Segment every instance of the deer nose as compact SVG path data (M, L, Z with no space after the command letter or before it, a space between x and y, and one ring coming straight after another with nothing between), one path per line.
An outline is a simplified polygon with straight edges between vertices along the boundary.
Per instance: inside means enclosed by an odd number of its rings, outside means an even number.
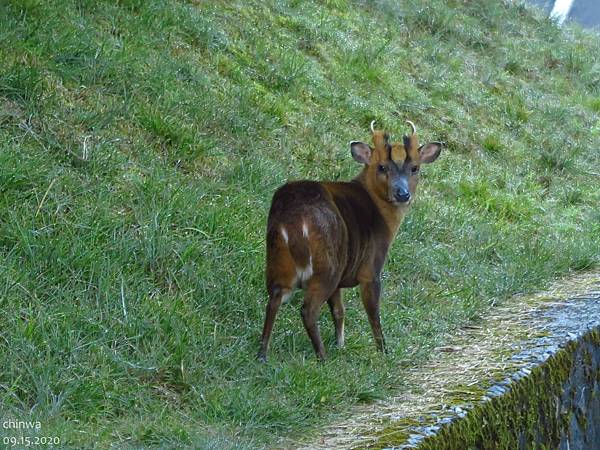
M395 191L394 196L396 200L396 201L404 203L409 201L411 196L409 192L405 190L400 188Z

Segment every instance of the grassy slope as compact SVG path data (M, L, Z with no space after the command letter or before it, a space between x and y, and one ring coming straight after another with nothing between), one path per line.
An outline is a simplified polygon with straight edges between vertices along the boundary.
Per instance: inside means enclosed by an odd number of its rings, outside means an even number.
M368 401L402 386L402 368L424 359L445 333L485 313L490 304L518 291L534 289L553 277L599 263L599 182L600 90L599 39L575 30L563 31L520 6L507 6L496 0L302 1L55 1L14 1L0 3L0 306L3 322L0 332L0 392L3 417L41 419L45 435L58 435L73 446L196 445L200 447L259 446L286 434L295 435L360 401ZM425 169L419 199L394 243L384 275L383 321L391 353L387 358L375 353L368 325L355 292L347 293L347 349L331 351L328 363L317 365L299 317L297 304L283 308L277 321L269 365L254 362L265 302L262 274L265 219L272 191L288 178L347 179L360 169L350 160L347 141L368 138L367 125L373 118L400 137L405 117L417 122L422 139L442 139L449 144L440 161ZM332 349L332 327L325 313L321 322L327 346Z

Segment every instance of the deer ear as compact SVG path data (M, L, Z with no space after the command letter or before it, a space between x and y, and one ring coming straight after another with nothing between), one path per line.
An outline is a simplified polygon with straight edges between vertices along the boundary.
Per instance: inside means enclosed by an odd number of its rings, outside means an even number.
M354 160L361 163L368 165L370 162L372 151L371 147L367 144L358 141L354 141L350 143L351 153Z
M430 142L419 147L420 163L426 164L434 162L439 156L441 152L443 146L443 142Z

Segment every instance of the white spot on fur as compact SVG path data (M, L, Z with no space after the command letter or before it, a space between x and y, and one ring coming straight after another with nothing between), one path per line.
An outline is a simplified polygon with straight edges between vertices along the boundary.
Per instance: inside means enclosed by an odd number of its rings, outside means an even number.
M312 255L311 255L309 259L309 262L307 266L303 268L297 267L296 268L296 272L298 281L301 286L302 286L311 278L313 274Z
M281 228L281 232L284 240L287 246L289 239L286 229L282 226Z
M282 295L282 302L283 304L287 304L290 300L292 293L293 292L289 292Z
M337 342L337 346L340 348L343 348L345 344L344 337L344 322L341 323L341 324L339 333L336 338Z
M306 238L308 238L309 234L308 227L306 223L306 222L303 221L302 227L303 235Z

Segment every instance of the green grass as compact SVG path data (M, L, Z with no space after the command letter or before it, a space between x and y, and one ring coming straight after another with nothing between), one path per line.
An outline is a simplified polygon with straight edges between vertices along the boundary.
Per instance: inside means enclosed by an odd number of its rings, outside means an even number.
M0 4L0 309L3 321L0 333L0 416L41 421L44 435L61 437L64 448L144 447L254 448L301 436L359 402L372 401L402 387L402 368L422 362L447 333L486 314L491 305L517 292L534 290L556 277L600 263L600 179L600 99L599 37L576 29L562 29L525 7L498 1L408 0L298 2L294 1L58 1L16 0ZM324 310L321 324L330 359L318 365L299 318L299 296L278 315L268 365L254 362L264 311L264 231L271 194L288 179L350 179L360 168L351 161L347 141L367 138L371 119L400 137L406 117L416 122L423 140L445 140L448 145L439 162L425 169L418 199L394 243L385 269L382 315L390 356L376 354L365 315L354 290L347 293L347 348L333 350L333 328Z

